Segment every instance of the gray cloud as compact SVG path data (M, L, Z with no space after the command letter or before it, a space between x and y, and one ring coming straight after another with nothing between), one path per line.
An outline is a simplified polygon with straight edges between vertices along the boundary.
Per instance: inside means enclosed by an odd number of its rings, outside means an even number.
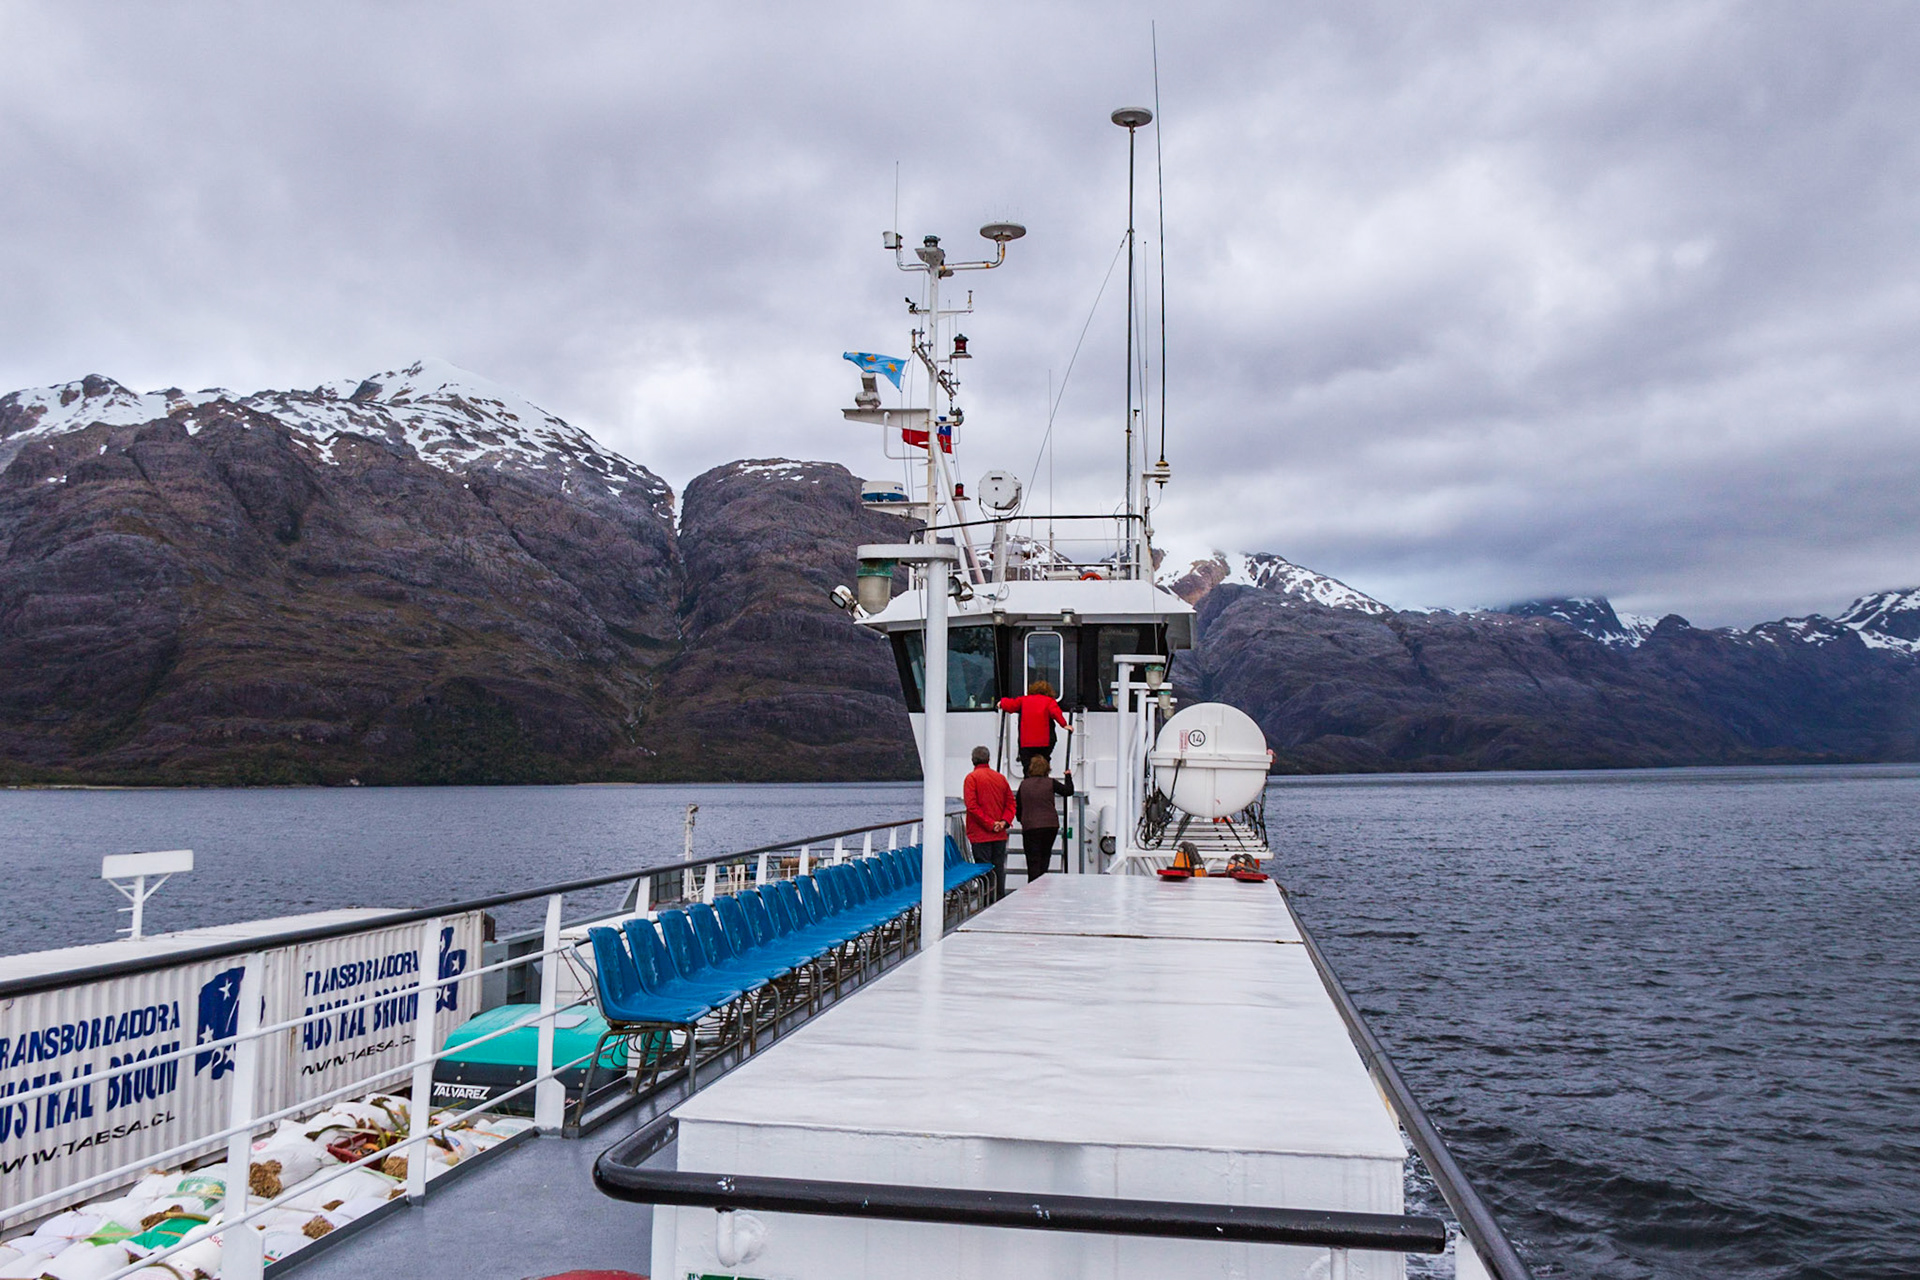
M1548 592L1606 592L1624 607L1726 623L1841 606L1856 592L1920 580L1916 253L1920 24L1903 5L1675 3L1194 5L1159 17L1167 151L1174 483L1159 525L1172 550L1273 549L1400 604L1471 605ZM0 387L39 385L98 370L135 385L302 386L435 354L512 386L676 482L739 455L827 457L879 474L878 441L838 419L852 382L840 350L901 348L907 287L879 249L900 161L901 230L971 247L981 221L1015 215L1033 228L1003 270L978 277L963 470L1033 467L1051 377L1058 382L1123 226L1124 141L1106 111L1151 96L1146 6L844 7L828 18L769 6L171 6L11 5L0 9L0 220ZM1062 403L1052 448L1058 507L1106 509L1117 493L1121 307L1111 287Z

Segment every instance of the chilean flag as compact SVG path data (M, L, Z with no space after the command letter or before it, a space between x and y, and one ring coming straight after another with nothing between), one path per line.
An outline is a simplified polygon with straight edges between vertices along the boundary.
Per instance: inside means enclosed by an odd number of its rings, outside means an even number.
M925 449L928 445L928 432L902 428L902 439L906 444ZM937 428L941 450L949 455L953 452L952 435L952 424L942 421Z

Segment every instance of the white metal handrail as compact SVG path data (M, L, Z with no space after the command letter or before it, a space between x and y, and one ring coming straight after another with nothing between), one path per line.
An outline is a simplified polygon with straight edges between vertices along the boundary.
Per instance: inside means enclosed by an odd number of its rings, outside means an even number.
M593 1003L589 994L562 1005L558 997L559 961L577 963L576 948L562 940L564 891L635 879L649 891L655 877L681 869L671 865L563 887L548 894L540 948L442 978L431 961L444 914L402 913L402 919L374 918L358 929L330 931L329 936L346 937L409 925L420 926L415 982L257 1026L262 995L258 984L270 938L257 939L248 950L228 953L245 957L235 1033L88 1073L87 1077L60 1080L9 1094L9 1103L23 1102L201 1054L233 1050L233 1084L227 1125L126 1164L76 1180L5 1210L16 1221L94 1188L101 1188L227 1141L227 1179L220 1226L207 1225L113 1273L109 1280L130 1274L222 1232L222 1280L257 1280L264 1268L255 1233L236 1229L287 1202L294 1190L249 1209L247 1175L253 1137L267 1127L412 1074L408 1134L382 1150L299 1183L299 1195L386 1156L413 1149L531 1090L535 1096L534 1127L556 1133L564 1122L565 1088L559 1077L595 1056L594 1052L556 1066L554 1048L556 1015ZM253 1110L261 1040L351 1011L410 996L414 1001L414 1058L260 1115ZM432 1067L448 1055L531 1026L539 1031L534 1077L439 1125L430 1125ZM435 993L446 987L538 963L542 976L538 1011L449 1049L434 1047ZM834 841L830 856L823 847L819 861L847 859L846 835L864 835L859 857L873 853L875 832L887 831L887 848L919 839L919 823L908 820L688 862L685 869L706 868L701 897L711 901L719 868L733 866L756 885L785 877L773 858L791 853L795 876L809 873L813 845ZM410 1200L425 1197L427 1159L409 1159L406 1192ZM597 919L651 913L650 891L631 909ZM504 895L519 902L534 895Z
M201 1149L209 1143L245 1132L250 1135L265 1126L310 1110L315 1106L367 1091L381 1081L412 1073L417 1065L411 1061L404 1065L387 1068L345 1085L306 1098L275 1111L251 1117L248 1121L197 1136L186 1142L74 1182L8 1208L9 1215L21 1215L63 1199L78 1191L107 1183ZM459 1050L535 1024L592 1002L584 996L566 1005L529 1015L509 1026L463 1042ZM253 1041L304 1022L334 1015L338 1010L331 1009L286 1022L256 1029L243 1036L229 1037L223 1044ZM428 991L464 979L436 979L423 988ZM543 952L517 958L513 963L526 964L547 954ZM432 1054L431 1061L437 1061L455 1051L443 1049ZM573 947L561 947L558 954L571 955ZM59 1088L72 1088L72 1081L61 1081ZM150 1057L139 1064L144 1067L156 1060ZM381 998L390 999L397 993L387 992ZM421 992L421 986L407 989ZM10 1098L26 1096L24 1091Z
M91 1083L153 1067L160 1064L231 1047L244 1038L249 1039L292 1029L308 1022L334 1016L408 994L416 987L398 991L388 990L361 997L317 1011L263 1026L245 1037L237 1035L202 1042L89 1073L86 1077L67 1079L5 1095L7 1102L15 1103L72 1089L78 1084ZM544 958L548 953L541 951L527 953L433 982L434 989L510 968L521 967ZM558 953L563 957L574 955L575 947L562 945ZM477 1043L498 1033L490 1033L469 1043Z

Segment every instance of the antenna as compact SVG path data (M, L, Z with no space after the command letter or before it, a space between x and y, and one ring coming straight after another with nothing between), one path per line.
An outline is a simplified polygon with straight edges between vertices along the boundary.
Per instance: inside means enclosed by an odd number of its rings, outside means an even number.
M1135 153L1136 131L1153 120L1153 112L1141 107L1123 107L1114 111L1110 118L1117 125L1127 129L1129 142L1127 251L1128 269L1127 320L1126 324L1125 507L1129 542L1136 540L1133 441L1134 427L1133 386L1134 382L1134 315L1136 295L1135 262Z
M1159 371L1160 381L1160 444L1156 479L1163 487L1168 469L1166 457L1167 355L1166 316L1166 264L1165 255L1163 143L1164 119L1156 132L1156 179L1158 203L1157 221L1159 258L1159 294L1161 362ZM1157 58L1157 23L1150 23L1152 50L1154 101L1153 111L1158 118L1161 113Z

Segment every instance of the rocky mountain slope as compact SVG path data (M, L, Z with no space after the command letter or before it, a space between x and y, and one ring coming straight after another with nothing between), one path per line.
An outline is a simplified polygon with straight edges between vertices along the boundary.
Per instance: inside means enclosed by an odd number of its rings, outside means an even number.
M700 779L767 777L834 780L918 776L917 758L890 648L881 636L853 624L827 598L834 586L855 581L858 543L903 541L913 526L896 516L867 511L859 505L860 481L839 465L778 460L736 462L705 473L687 486L680 532L685 588L680 610L684 649L661 673L656 703L644 740L656 755L647 776Z
M1619 614L1607 599L1593 597L1535 599L1507 606L1494 612L1520 617L1537 617L1558 619L1594 639L1615 648L1636 648L1656 630L1659 620L1641 615Z
M1259 583L1203 569L1231 561L1220 555L1170 584L1200 611L1199 644L1175 666L1184 695L1233 702L1261 722L1284 770L1309 772L1469 768L1564 768L1760 762L1917 759L1920 753L1920 645L1903 634L1920 632L1920 592L1889 592L1859 600L1839 618L1782 619L1743 631L1697 629L1675 614L1658 621L1619 616L1604 599L1552 599L1478 612L1395 612L1364 596L1358 606L1322 603L1353 589L1295 566Z
M140 395L102 377L0 397L0 782L462 782L913 777L918 768L888 649L829 605L827 590L853 578L855 545L905 537L905 522L861 508L858 482L840 466L773 459L730 463L692 481L680 505L661 479L509 392L442 364L428 363L297 392L162 391ZM1287 770L1349 770L1591 766L1920 758L1920 589L1867 596L1837 617L1785 619L1737 632L1619 616L1605 599L1554 599L1477 612L1398 612L1348 585L1268 553L1215 556L1163 577L1200 611L1199 646L1174 667L1183 694L1235 702L1259 719Z
M856 481L837 467L764 474L751 495L719 476L692 486L687 519L703 550L683 559L668 486L554 417L449 366L423 365L304 392L134 394L104 377L0 398L0 780L170 782L463 782L657 776L903 776L914 763L903 711L870 704L893 680L891 660L829 607L805 565L815 549L838 547L850 579L852 545L901 528L858 507ZM757 626L812 647L785 684L760 678L745 652ZM860 733L829 715L799 713L791 701L811 678L867 700ZM717 728L715 700L738 699L742 720ZM805 732L777 750L784 724Z

